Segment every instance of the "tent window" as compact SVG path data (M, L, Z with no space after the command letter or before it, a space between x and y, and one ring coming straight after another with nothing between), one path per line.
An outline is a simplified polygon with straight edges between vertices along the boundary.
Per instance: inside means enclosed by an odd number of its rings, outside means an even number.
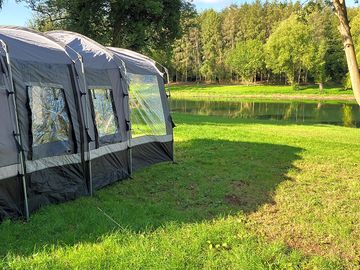
M108 138L118 133L118 122L117 120L112 91L111 89L102 89L98 88L96 89L90 89L91 94L91 98L93 106L93 110L95 122L100 143L108 143L112 141L102 139Z
M37 153L37 148L42 149L42 153L44 150L44 146L46 146L46 152L50 155L62 154L71 152L72 147L70 141L72 134L72 128L68 108L65 97L64 90L60 88L43 86L29 86L27 88L29 109L31 110L31 133L30 137L31 151L35 158L40 154L41 158L44 154Z
M133 74L129 73L130 81L130 104L131 114L132 132L132 136L135 137L150 135L166 135L166 127L158 80L157 76L153 75L147 75Z

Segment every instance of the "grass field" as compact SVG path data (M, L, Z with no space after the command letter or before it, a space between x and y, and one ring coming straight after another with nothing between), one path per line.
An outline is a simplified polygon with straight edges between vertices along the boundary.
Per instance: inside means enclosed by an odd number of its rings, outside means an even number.
M82 198L75 201L42 209L32 216L29 223L6 221L0 225L0 269L359 269L360 255L360 187L359 183L360 167L360 129L321 125L295 125L290 123L175 114L174 118L178 126L175 130L177 164L160 164L136 173L134 179L121 182L97 192L95 198Z
M326 87L323 92L320 92L318 86L302 86L299 90L295 90L290 86L274 86L254 85L250 86L242 85L218 85L212 84L208 85L200 84L201 85L192 84L190 85L171 85L172 96L175 98L197 98L202 97L219 99L220 98L243 98L288 99L297 99L304 100L308 99L313 100L354 100L354 98L352 90L345 90L340 87Z

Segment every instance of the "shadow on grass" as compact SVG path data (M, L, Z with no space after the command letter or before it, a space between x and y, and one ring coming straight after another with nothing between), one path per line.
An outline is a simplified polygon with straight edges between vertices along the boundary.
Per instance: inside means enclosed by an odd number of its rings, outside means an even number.
M41 210L33 215L29 224L7 221L0 225L0 255L4 256L9 253L19 255L29 255L39 250L50 249L52 245L60 246L71 245L82 242L97 242L101 237L121 228L112 221L110 217L123 228L133 231L151 231L169 222L182 223L192 223L241 212L248 213L254 211L264 204L272 202L272 193L281 182L288 180L287 174L289 170L294 169L293 162L299 158L298 154L302 149L288 146L258 143L235 142L219 140L194 140L177 143L176 148L177 164L159 164L136 173L133 179L120 182L97 192L94 198L81 198L72 202L48 207Z

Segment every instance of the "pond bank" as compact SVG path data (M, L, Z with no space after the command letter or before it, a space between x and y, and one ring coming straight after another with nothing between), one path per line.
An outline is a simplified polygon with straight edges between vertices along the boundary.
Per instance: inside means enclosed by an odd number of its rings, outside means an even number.
M197 93L192 95L185 95L186 98L203 99L205 98L210 99L249 99L282 100L300 100L323 101L339 101L356 102L355 97L348 95L321 95L317 94L309 95L300 95L278 94L256 94L250 95L246 94L242 95L224 95L202 94L198 95ZM172 97L176 99L180 98L184 98L184 93L180 92L176 92L172 94Z
M318 86L310 86L302 87L298 90L293 90L292 86L255 86L233 85L197 85L171 85L172 98L185 98L189 99L196 98L227 99L257 99L290 100L307 100L320 101L324 100L329 101L340 101L355 102L354 96L352 90L345 90L340 87L331 87L327 88L321 93L317 87Z

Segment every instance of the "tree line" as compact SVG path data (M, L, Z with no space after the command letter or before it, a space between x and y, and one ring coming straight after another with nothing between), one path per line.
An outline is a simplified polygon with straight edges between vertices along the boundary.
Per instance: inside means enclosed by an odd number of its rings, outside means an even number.
M184 31L182 36L176 40L173 46L172 63L176 81L228 81L282 83L297 85L305 83L317 83L322 87L325 82L343 82L346 76L346 60L344 55L342 42L338 29L338 21L330 6L322 2L310 2L304 6L297 2L257 1L250 4L233 5L220 12L212 10L207 10L199 14L195 13L182 19L181 23ZM353 9L348 12L354 17L354 22L358 20L360 25L357 9ZM353 29L357 29L354 24Z
M170 68L172 79L177 82L237 82L252 83L256 82L290 84L296 86L301 84L316 83L322 88L324 83L331 82L349 84L346 61L342 42L338 27L339 23L330 5L322 0L309 1L305 4L277 0L267 1L256 0L251 3L230 6L219 12L209 9L199 13L191 2L186 0L71 0L23 0L36 12L30 26L41 31L63 29L79 32L103 44L126 48L144 53ZM360 44L360 16L357 8L348 9L355 44Z

